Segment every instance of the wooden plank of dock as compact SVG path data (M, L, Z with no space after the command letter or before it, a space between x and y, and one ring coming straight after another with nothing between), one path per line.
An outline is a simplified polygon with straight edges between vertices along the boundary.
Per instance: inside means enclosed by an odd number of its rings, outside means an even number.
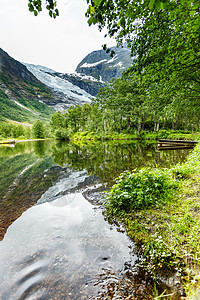
M189 140L179 140L163 139L158 139L158 143L162 143L165 144L163 143L172 144L195 144L199 143L197 141Z

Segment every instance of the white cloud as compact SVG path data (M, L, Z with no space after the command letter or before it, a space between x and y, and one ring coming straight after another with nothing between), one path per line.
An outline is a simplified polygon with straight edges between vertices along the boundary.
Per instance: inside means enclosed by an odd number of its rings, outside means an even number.
M45 8L36 18L32 13L28 11L28 0L1 0L0 23L1 48L6 51L9 55L18 60L24 62L43 65L60 72L73 72L80 61L91 51L101 49L101 45L107 42L110 45L114 45L114 41L103 38L105 33L100 33L97 28L93 26L89 27L85 15L87 5L85 0L58 0L57 3L60 14L58 18L52 20L49 16Z

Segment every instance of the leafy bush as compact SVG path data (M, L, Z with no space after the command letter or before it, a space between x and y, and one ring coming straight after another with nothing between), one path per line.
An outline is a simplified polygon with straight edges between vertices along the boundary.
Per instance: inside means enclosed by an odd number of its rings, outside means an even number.
M142 209L159 204L163 203L167 199L171 198L173 189L176 187L176 181L172 177L171 173L166 170L156 169L144 168L138 171L122 173L120 177L118 178L116 183L111 190L107 198L107 207L109 211L114 213L118 213L123 210L126 212L130 212L135 209Z
M56 129L54 134L56 139L63 140L69 140L69 134L67 130L63 128L58 128L60 129Z

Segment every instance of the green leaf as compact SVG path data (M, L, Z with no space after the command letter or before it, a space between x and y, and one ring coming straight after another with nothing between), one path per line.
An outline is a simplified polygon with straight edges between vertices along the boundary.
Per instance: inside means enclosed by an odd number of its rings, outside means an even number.
M94 0L94 4L97 6L99 6L101 4L102 0Z
M30 4L29 9L29 11L33 12L34 10L34 8L32 4Z
M89 8L89 12L91 16L95 11L95 8L94 7L90 5Z
M149 8L152 9L153 9L153 6L155 2L155 0L150 0L149 4ZM158 2L160 2L159 0Z
M192 16L193 17L196 12L197 11L193 10L191 11L190 12L190 16Z
M94 25L94 19L95 18L91 17L88 19L88 23L90 27L93 23Z

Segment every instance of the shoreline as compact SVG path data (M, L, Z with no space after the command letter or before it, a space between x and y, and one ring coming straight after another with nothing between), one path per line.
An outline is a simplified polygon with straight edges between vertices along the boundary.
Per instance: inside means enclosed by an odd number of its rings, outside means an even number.
M135 209L128 213L123 210L117 213L113 210L109 211L108 205L107 217L117 221L125 226L127 234L133 241L139 254L143 256L145 265L157 278L168 275L172 272L179 281L175 280L175 292L177 282L181 283L182 291L179 299L195 300L200 299L200 243L199 241L200 227L200 144L198 144L189 156L186 162L175 167L177 179L175 179L178 183L178 187L172 200L166 199L166 202L161 205L148 207L144 209ZM172 297L167 297L164 299L175 299Z
M29 139L17 140L13 139L5 140L0 141L0 144L3 145L7 145L16 144L22 142L38 141L48 140L52 140L54 138L45 138L43 139Z

